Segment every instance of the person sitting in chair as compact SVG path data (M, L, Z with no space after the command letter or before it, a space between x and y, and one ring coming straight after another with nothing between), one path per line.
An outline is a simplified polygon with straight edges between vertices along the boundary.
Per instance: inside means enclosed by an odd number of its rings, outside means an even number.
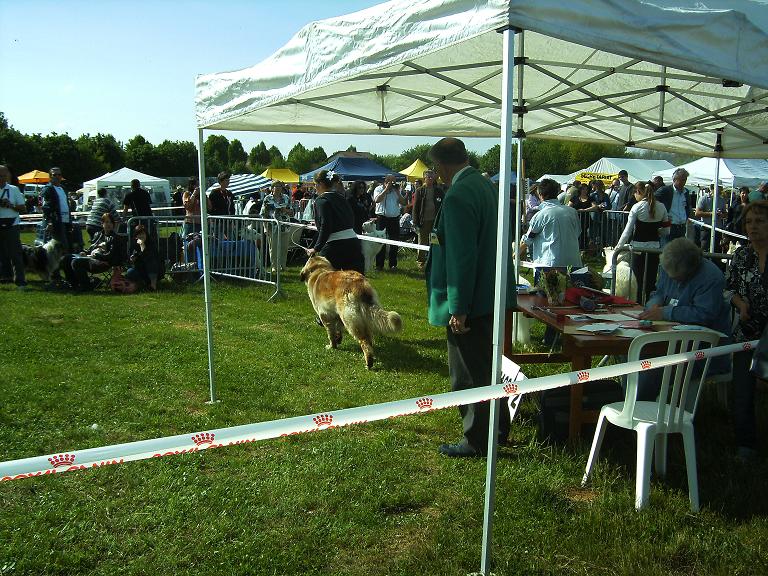
M153 291L157 289L157 282L159 278L162 265L158 253L157 248L154 243L149 241L147 230L142 224L136 227L135 233L136 239L134 248L129 258L131 266L124 275L127 279Z
M92 282L87 274L92 273L104 272L115 266L119 266L125 261L126 255L125 244L122 237L116 235L116 220L113 212L105 212L101 218L102 231L97 231L88 250L75 254L67 254L60 260L60 267L64 272L66 279L75 291L90 291L99 286L100 281Z
M660 258L661 267L657 288L647 301L645 310L638 318L646 320L664 320L701 326L720 332L725 336L723 344L730 340L731 326L729 306L724 297L725 277L718 267L709 260L703 258L701 250L692 241L685 238L676 238L665 245ZM640 373L637 400L654 400L660 391L661 373L658 369ZM730 359L726 354L711 358L709 374L726 373L730 367ZM689 405L695 399L697 390L692 386L688 393ZM694 376L701 373L705 362L701 361L696 364Z

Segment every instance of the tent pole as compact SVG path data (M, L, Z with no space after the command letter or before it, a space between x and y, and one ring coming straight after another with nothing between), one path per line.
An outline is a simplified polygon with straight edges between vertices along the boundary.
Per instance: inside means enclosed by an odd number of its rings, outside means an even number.
M660 102L659 103L659 116L658 127L662 128L664 124L664 111L666 95L666 90L660 90L659 93ZM666 86L666 74L667 68L665 65L661 65L661 69L660 86Z
M214 364L213 337L211 305L210 270L210 261L208 237L208 221L204 151L203 129L198 129L198 149L199 177L202 247L204 294L209 374L210 399L208 403L212 404L218 402L216 395Z
M504 338L506 306L506 294L507 274L515 272L507 270L510 246L509 239L509 214L510 210L509 191L511 176L511 145L513 110L512 106L515 38L513 30L509 27L503 30L503 58L501 148L496 253L496 274L495 278L493 352L491 385L500 382L501 366ZM490 409L487 460L481 565L481 573L485 576L490 576L493 514L495 502L495 489L499 412L500 401L490 401Z
M709 252L714 254L715 250L715 230L717 222L717 203L720 191L719 181L720 169L720 165L722 152L721 137L721 133L718 133L716 143L714 150L716 161L715 169L714 194L712 198L711 225L712 226L710 235Z

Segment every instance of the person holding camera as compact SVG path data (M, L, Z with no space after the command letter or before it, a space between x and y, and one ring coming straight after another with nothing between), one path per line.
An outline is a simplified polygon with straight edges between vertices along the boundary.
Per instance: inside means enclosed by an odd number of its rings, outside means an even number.
M399 221L401 209L406 203L405 198L400 195L399 187L395 181L395 176L391 174L385 177L383 185L378 186L374 191L374 201L376 205L375 211L377 220L377 230L385 230L388 238L394 240L399 239L400 227ZM389 245L389 270L397 270L397 246ZM386 246L376 256L376 267L379 271L383 270L386 256Z
M6 166L0 164L0 260L3 264L3 270L10 274L12 265L15 275L15 282L19 290L25 290L26 284L23 257L20 239L19 214L25 213L25 199L19 188L8 183L10 172Z

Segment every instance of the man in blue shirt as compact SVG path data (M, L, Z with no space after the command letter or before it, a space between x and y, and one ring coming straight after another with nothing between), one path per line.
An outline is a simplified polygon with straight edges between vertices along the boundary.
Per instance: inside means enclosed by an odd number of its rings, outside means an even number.
M685 187L689 173L683 168L678 168L673 173L673 184L659 188L655 192L655 197L665 205L671 222L670 234L661 240L662 247L668 242L676 238L686 237L686 228L690 210L688 202L688 192Z
M532 218L527 232L521 239L521 257L530 246L533 261L538 267L547 268L559 268L564 270L568 267L581 267L582 263L578 242L581 228L578 215L575 209L569 206L561 205L557 200L559 185L554 180L546 179L540 182L538 188L542 201L538 211Z

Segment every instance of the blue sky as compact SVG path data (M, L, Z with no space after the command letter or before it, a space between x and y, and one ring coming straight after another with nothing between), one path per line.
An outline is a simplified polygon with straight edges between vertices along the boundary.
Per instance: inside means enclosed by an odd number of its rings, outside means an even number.
M257 63L286 43L307 22L356 11L379 3L375 0L249 0L198 1L194 0L0 0L0 73L3 87L0 91L0 109L13 126L24 133L67 133L74 138L84 133L110 133L124 143L138 133L157 145L165 139L198 141L194 120L194 80L197 74L238 69ZM309 146L323 146L327 153L349 146L382 154L394 153L435 138L223 132L229 139L239 138L247 150L262 140L281 149L285 155L297 141ZM476 139L467 145L481 153L497 141Z

